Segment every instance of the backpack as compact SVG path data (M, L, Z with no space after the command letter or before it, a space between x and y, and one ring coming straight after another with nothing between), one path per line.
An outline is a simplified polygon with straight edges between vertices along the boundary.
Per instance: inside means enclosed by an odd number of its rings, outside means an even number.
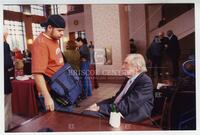
M76 101L81 92L82 88L81 82L79 77L77 73L75 71L71 66L71 65L67 63L61 68L50 78L48 84L49 82L50 89L51 87L50 93L52 97L57 103L58 104L65 107L68 106L73 105Z

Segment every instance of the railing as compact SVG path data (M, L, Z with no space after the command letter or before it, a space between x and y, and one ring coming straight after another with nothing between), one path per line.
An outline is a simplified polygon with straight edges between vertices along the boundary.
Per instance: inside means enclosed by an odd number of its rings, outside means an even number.
M180 39L190 34L195 31L195 25L194 21L195 23L194 12L194 8L192 8L192 9L179 16L166 24L165 25L150 32L150 39L149 43L150 42L153 40L154 36L158 34L158 33L162 31L163 32L165 32L172 29L176 36L177 34L178 39Z

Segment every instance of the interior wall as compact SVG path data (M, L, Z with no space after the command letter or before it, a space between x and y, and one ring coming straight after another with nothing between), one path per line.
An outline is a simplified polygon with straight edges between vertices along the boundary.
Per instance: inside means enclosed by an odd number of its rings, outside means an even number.
M128 38L133 38L135 42L138 52L144 55L145 55L146 51L147 38L146 23L146 18L145 5L143 4L130 4L129 7L129 33L130 37Z
M171 21L172 20L182 14L193 8L194 8L194 4L190 3L186 3L182 4L180 3L178 4L163 4L162 12L164 17L165 17L167 22Z
M84 13L82 13L84 12L70 15L67 16L68 28L68 32L71 32L84 31L85 27L84 29Z
M194 8L190 10L179 16L162 27L155 30L150 33L150 41L152 41L154 36L160 32L161 31L166 32L168 30L173 30L173 32L177 35L178 39L180 39L194 32L195 30L195 21L194 12Z
M181 60L182 62L181 63L186 60L188 59L188 57L191 53L191 52L195 50L195 33L194 32L181 39L179 41L181 48Z
M128 5L121 4L120 3L119 8L120 29L121 45L121 53L122 57L121 55L122 61L123 61L127 55L128 54L130 53L129 33L129 25L128 10Z
M119 9L119 5L93 5L91 6L92 10L93 32L93 37L97 51L96 49L96 67L97 75L118 75L121 68L122 61L121 50L122 50L121 45L120 28ZM104 65L104 63L102 63L105 58L104 49L110 46L112 47L112 65Z
M85 4L84 7L84 25L85 29L86 37L89 43L89 41L92 41L95 46L95 41L93 39L93 27L92 12L91 5L89 4Z
M162 17L162 13L161 9L162 11L162 6L158 4L155 4L151 5L147 5L148 15L148 19L147 19L149 26L149 31L151 31L157 28L158 28L159 21L160 21Z

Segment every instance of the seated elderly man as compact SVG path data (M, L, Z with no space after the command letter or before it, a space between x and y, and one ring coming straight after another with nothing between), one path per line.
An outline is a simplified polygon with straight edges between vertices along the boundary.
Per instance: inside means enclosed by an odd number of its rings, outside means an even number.
M122 66L122 74L126 76L127 77L125 81L122 85L120 89L116 94L114 97L110 98L94 104L82 112L84 114L101 117L103 118L110 115L111 110L112 112L113 104L115 104L116 108L117 111L121 113L124 119L131 122L137 122L145 119L150 117L151 116L151 112L153 108L153 102L154 100L153 95L153 91L152 80L143 72L147 72L145 61L142 55L140 54L129 54L125 59Z

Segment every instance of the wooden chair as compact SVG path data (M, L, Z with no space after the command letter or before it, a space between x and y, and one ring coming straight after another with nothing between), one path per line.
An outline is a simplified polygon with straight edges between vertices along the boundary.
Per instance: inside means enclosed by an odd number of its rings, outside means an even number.
M152 111L152 115L151 118L149 118L139 123L150 125L148 126L153 126L158 127L162 129L164 129L164 128L167 124L166 125L167 121L167 117L169 113L170 104L172 101L172 96L175 91L174 87L163 87L163 88L158 90L154 90L154 99L155 97L154 103L154 107ZM160 97L157 96L160 95ZM161 94L156 94L159 93Z
M180 130L184 129L185 130L189 130L196 129L196 117L195 98L195 91L175 91L177 90L173 91L171 96L169 95L165 97L165 100L163 105L162 114L154 115L151 119L147 119L139 123L150 125L148 126L154 126L159 127L164 130Z

